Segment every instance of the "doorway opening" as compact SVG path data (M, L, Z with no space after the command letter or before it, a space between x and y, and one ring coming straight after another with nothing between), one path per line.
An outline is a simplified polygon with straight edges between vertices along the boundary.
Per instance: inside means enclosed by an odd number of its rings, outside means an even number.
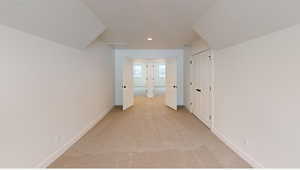
M145 99L162 98L165 105L177 111L177 92L178 88L177 81L177 58L170 58L136 59L127 57L124 62L123 79L123 110L127 109L134 105L135 101L134 100L142 97Z
M159 59L151 60L147 59L149 60L135 60L133 64L133 70L134 92L134 96L142 96L150 98L152 98L165 95L166 83L166 64L164 59Z

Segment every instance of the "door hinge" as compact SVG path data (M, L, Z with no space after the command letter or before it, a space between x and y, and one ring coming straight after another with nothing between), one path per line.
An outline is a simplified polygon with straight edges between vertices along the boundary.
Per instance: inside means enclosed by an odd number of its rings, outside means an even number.
M212 89L212 86L209 86L209 90L211 93Z
M209 120L212 120L212 115L210 115L209 118Z
M212 58L211 55L210 57L209 55L208 57L211 62Z
M190 64L193 64L193 61L191 59Z
M190 81L190 85L193 85L192 81L191 83Z

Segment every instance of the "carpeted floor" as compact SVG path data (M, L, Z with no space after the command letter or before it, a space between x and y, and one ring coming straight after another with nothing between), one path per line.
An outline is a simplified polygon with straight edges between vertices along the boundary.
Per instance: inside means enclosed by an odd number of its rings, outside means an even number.
M114 109L93 129L62 156L51 165L50 168L250 168L250 166L226 146L216 137L212 133L205 125L192 114L182 108L177 111L172 110L163 104L163 97L159 97L152 99L140 96L135 98L135 106L124 112L119 108Z

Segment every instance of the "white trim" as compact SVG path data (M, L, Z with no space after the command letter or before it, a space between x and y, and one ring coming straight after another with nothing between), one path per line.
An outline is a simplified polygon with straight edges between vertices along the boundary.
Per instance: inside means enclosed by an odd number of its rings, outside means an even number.
M196 115L198 114L193 113L198 119L210 129L211 129L211 127L210 122L208 122L201 118L201 116Z
M250 166L254 167L255 168L263 168L265 167L256 160L232 142L231 142L229 138L224 135L218 130L214 128L213 127L212 131L218 138L230 148L244 160L250 164Z
M194 56L205 52L210 51L210 48L207 48L207 49L197 52L193 53L192 56Z
M210 94L210 105L209 110L210 108L210 113L211 119L209 121L211 130L212 129L214 128L215 109L215 57L214 52L213 50L209 50L209 53L211 57L210 66L210 85L211 89Z
M93 120L75 136L68 142L63 145L56 151L51 154L43 161L36 166L38 168L46 168L52 164L50 163L52 163L62 155L73 145L80 139L96 125L115 107L113 106L108 109L107 109L103 112L95 119Z

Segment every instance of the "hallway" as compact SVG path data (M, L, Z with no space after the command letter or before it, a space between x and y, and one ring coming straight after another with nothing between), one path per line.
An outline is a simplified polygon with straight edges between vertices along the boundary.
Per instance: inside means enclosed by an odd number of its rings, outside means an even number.
M247 163L241 159L210 132L210 130L194 116L181 107L177 113L163 105L163 97L158 97L153 99L149 99L141 96L135 98L135 106L124 112L119 108L114 109L93 129L62 156L49 167L54 168L136 168L218 168L222 167L227 168L239 168L250 167Z

